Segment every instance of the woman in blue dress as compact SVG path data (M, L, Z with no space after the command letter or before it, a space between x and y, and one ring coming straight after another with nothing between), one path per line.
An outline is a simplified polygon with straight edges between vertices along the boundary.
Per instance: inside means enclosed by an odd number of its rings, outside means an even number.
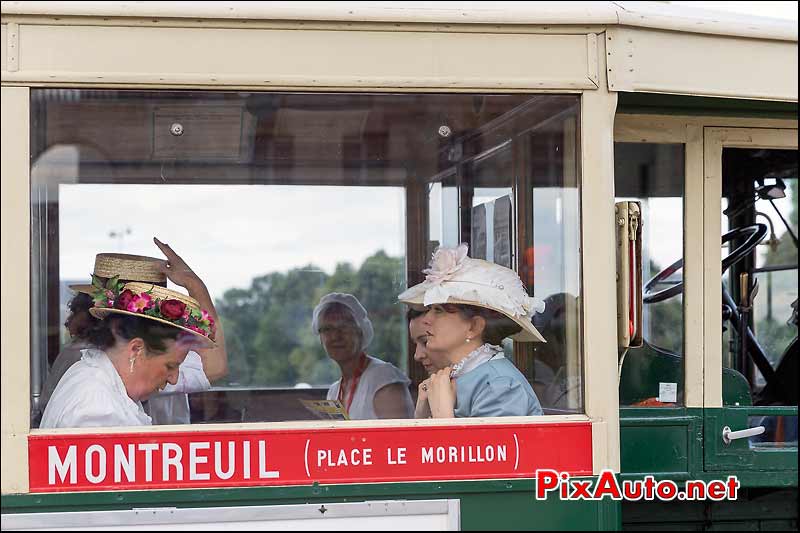
M399 296L400 301L423 313L415 319L417 329L423 330L427 361L433 365L431 376L419 386L420 395L416 415L437 418L468 417L530 416L543 414L539 401L526 377L505 357L501 343L506 336L521 342L545 342L530 320L533 314L544 310L544 303L528 295L522 282L514 271L493 263L467 257L467 244L455 248L439 248L434 255L425 281L410 288Z

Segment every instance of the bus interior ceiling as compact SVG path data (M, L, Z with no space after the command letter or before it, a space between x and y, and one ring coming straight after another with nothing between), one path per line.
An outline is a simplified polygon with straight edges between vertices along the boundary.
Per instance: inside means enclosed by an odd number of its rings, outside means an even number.
M54 91L46 89L33 91L33 120L46 121L46 127L33 130L47 133L32 140L33 159L51 147L61 144L74 145L80 149L80 183L101 183L112 177L116 182L135 183L188 183L405 186L411 181L430 182L448 168L490 151L513 135L552 113L554 96L486 94L418 94L242 93L105 91ZM185 129L179 138L166 133L172 121L180 122ZM577 102L576 97L561 97L564 101ZM169 176L162 172L164 165L169 164Z

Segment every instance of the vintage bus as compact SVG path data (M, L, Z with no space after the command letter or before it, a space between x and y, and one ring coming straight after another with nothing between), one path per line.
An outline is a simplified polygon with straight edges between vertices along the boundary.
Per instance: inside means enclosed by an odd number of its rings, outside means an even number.
M2 529L112 528L529 529L797 529L797 23L703 11L658 2L386 4L261 2L2 2L2 37ZM413 357L406 314L396 295L419 281L435 247L470 243L470 255L512 267L546 307L534 320L547 343L509 343L503 348L536 391L546 414L533 417L322 421L300 401L322 399L338 374L310 327L313 307L325 292L353 292L367 308L376 331L368 353L392 363L408 376L412 395L426 374ZM172 245L204 280L216 303L226 334L229 373L206 392L190 394L191 425L46 430L38 427L42 386L67 337L63 327L72 283L85 282L100 251L157 256L153 235ZM669 490L615 499L612 485L632 480L719 482L737 491L694 495ZM603 486L604 498L585 498Z

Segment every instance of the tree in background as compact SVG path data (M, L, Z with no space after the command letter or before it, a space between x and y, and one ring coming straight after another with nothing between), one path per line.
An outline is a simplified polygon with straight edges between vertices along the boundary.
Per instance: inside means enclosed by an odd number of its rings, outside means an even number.
M397 296L405 287L404 260L386 255L382 250L365 260L357 271L350 263L339 263L331 276L313 265L293 269L286 273L274 272L255 278L248 289L230 289L215 303L226 331L230 371L227 379L230 385L269 387L292 387L301 382L317 386L327 386L338 378L338 368L328 357L310 326L314 307L322 296L330 292L347 292L355 295L367 310L374 326L375 336L368 349L370 354L393 363L401 368L405 367L406 340L404 310L397 302Z

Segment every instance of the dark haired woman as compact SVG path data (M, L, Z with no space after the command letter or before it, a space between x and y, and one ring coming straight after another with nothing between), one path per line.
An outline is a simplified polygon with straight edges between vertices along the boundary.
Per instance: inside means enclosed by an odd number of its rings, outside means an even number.
M187 289L190 295L210 312L212 322L217 316L207 289L202 281L170 246L154 238L154 242L166 256L166 261L156 258L137 255L110 253L100 253L96 255L93 276L94 282L101 286L116 277L127 282L140 281L166 288L168 276L175 283ZM155 397L151 398L145 408L153 424L190 424L190 411L187 394L211 389L211 382L223 378L227 373L227 354L221 329L216 327L217 348L189 352L181 366L177 385L169 385ZM61 378L71 366L80 360L84 349L93 347L89 340L90 331L100 322L88 312L94 305L92 294L98 287L90 283L69 286L78 293L69 303L70 314L65 324L72 339L58 355L49 372L40 397L37 413L32 419L32 427L37 427L48 402Z
M71 366L81 359L82 350L90 347L88 340L88 336L91 329L98 320L89 315L89 310L94 304L92 297L88 294L79 291L70 301L68 305L69 313L64 325L68 330L71 340L61 349L49 371L40 396L38 414L41 415L61 378Z
M129 283L125 285L111 283L109 287L94 293L95 305L89 311L92 316L103 320L102 326L90 330L88 341L94 347L83 350L83 357L66 372L57 385L44 412L40 428L104 427L150 425L152 420L144 411L141 402L169 384L177 384L180 366L190 350L214 345L214 324L207 312L202 310L196 300L175 291L145 283Z
M527 379L503 354L502 341L506 336L522 342L545 341L532 324L530 316L543 310L542 303L528 295L521 281L514 271L492 263L467 257L467 247L463 244L455 249L441 248L435 253L425 281L400 294L400 301L425 312L415 320L424 333L428 361L436 361L439 367L419 388L427 394L428 411L433 418L515 416L542 415L540 403Z

